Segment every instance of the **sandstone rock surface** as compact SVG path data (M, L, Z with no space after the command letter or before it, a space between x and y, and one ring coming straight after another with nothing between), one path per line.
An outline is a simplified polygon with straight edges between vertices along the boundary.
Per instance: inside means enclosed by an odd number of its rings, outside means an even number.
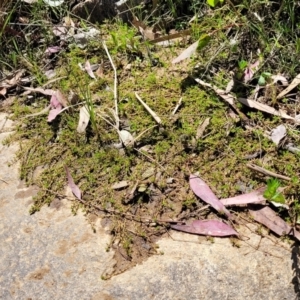
M119 299L126 300L155 299L159 300L164 299L180 300L189 299L273 299L296 299L300 297L299 284L300 264L298 260L299 248L296 244L292 249L287 244L283 247L275 244L269 239L265 238L260 241L260 237L245 228L245 232L250 238L247 243L241 242L239 248L233 246L229 239L215 239L213 244L205 238L172 231L170 237L165 237L158 242L160 254L151 257L147 260L131 269L106 281L101 279L101 274L114 265L113 252L105 252L110 238L99 220L91 220L96 230L95 234L90 224L82 213L74 215L70 212L70 202L57 200L34 215L29 215L28 211L32 201L32 197L36 192L36 187L26 187L18 178L18 163L14 163L14 154L18 148L17 143L6 147L1 142L10 134L9 129L14 125L9 121L5 122L6 114L0 114L0 166L0 299L30 299L34 300L49 299L87 299L102 300ZM260 243L259 251L247 244L256 246Z

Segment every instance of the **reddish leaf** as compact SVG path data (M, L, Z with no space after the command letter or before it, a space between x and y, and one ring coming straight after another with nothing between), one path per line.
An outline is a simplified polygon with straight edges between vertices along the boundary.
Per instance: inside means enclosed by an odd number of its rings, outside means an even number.
M193 234L224 237L222 236L238 235L236 231L230 226L220 221L216 220L207 220L203 221L197 220L191 223L191 225L171 225L171 228L177 230Z
M70 173L68 168L65 166L66 173L67 175L68 185L71 189L73 193L77 198L81 200L81 192L78 186L75 184L73 179Z
M209 187L199 176L191 174L190 177L189 183L191 188L196 195L204 201L209 204L219 212L223 214L227 215L227 217L231 218L231 214L219 200Z
M62 49L61 47L57 46L52 46L48 47L45 51L45 54L51 54L60 52Z
M52 122L57 116L61 111L61 109L59 108L55 109L51 109L48 115L47 123L48 122Z
M46 121L50 122L53 121L56 117L61 111L62 109L62 105L58 100L56 96L57 95L52 95L51 100L50 98L50 103L51 109L48 116L48 120Z
M300 241L300 233L297 231L293 229L282 219L278 216L276 214L270 207L266 206L265 207L256 209L249 209L250 214L253 216L254 220L264 225L277 234L281 236L282 235L287 234L291 235L295 237Z
M259 66L260 62L260 60L257 60L255 63L251 64L245 69L244 76L244 81L245 83L249 82L252 78L254 74L257 70Z
M225 206L232 205L239 205L251 203L261 202L266 200L263 195L265 188L261 188L259 189L254 191L250 193L244 194L237 196L225 199L220 199L220 200Z
M68 104L67 101L66 97L64 96L60 90L57 90L55 94L56 97L59 102L63 107L67 107Z

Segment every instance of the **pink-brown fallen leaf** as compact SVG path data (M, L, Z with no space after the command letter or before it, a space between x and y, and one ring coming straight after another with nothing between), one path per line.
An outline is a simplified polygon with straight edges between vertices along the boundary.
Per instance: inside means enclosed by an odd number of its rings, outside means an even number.
M59 36L66 35L68 31L67 27L65 26L55 26L53 29L53 33L55 36Z
M257 60L255 63L251 64L245 69L244 76L244 82L246 83L250 81L253 77L254 74L257 70L259 66L260 62L260 60Z
M62 105L58 100L56 96L57 95L52 95L51 99L50 100L50 105L51 109L48 116L48 122L52 122L60 112L62 109Z
M0 86L0 95L5 96L7 92L7 89L5 87L1 88Z
M59 102L63 107L67 107L68 104L67 101L66 97L64 96L60 90L57 90L55 94L56 97Z
M209 187L199 176L191 174L190 177L189 183L191 188L196 195L204 201L209 204L219 212L222 214L225 214L228 218L232 217L230 213L225 207L223 204L216 196Z
M238 233L230 226L220 221L216 220L206 220L202 221L200 220L196 220L191 223L191 225L171 225L171 228L177 230L193 234L204 235L221 237L234 235L238 235Z
M85 69L91 78L96 79L96 78L93 72L90 64L89 61L86 61L85 65L84 66Z
M45 54L51 54L60 52L62 49L61 47L57 46L52 46L48 47L45 51Z
M69 171L68 167L65 166L65 170L67 175L68 185L71 189L73 193L77 198L81 200L81 192L78 186L75 184L73 179Z
M225 206L234 205L239 205L253 203L261 202L266 200L263 195L265 189L264 187L250 193L244 194L237 196L229 198L224 199L220 199L220 200Z
M264 225L272 231L279 235L279 236L287 234L293 236L300 241L300 233L294 229L293 229L282 219L270 208L270 207L266 206L265 207L254 209L249 209L249 211L254 220Z
M281 99L282 98L291 91L297 86L300 84L300 74L298 74L293 80L290 85L277 96L277 99Z

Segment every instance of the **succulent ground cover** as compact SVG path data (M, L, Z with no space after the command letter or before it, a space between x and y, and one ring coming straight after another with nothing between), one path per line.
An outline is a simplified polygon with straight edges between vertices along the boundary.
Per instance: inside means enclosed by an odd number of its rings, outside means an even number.
M63 1L57 6L48 1L29 1L3 2L0 21L1 55L1 74L0 81L1 109L9 112L18 125L15 133L6 142L20 141L19 158L21 162L20 176L30 185L37 185L40 190L29 213L37 213L41 207L67 195L73 203L74 215L80 208L88 214L102 217L104 227L112 234L111 244L106 247L116 249L117 263L114 270L102 275L104 279L121 272L151 255L160 253L155 244L156 239L170 232L170 228L205 235L237 235L233 239L235 246L239 241L239 225L256 220L284 239L295 239L300 210L299 195L299 82L300 72L299 5L296 1L276 2L267 1L226 1L222 3L199 1L191 1L185 6L179 1L152 1L130 9L131 15L128 24L115 17L101 24L93 24L69 12L70 4ZM204 182L209 190L209 196L196 192L190 181L191 174ZM231 198L247 194L242 206ZM256 222L258 234L264 236L269 233ZM233 202L224 210L219 207L229 199ZM248 201L261 203L247 205ZM208 220L205 225L198 220Z

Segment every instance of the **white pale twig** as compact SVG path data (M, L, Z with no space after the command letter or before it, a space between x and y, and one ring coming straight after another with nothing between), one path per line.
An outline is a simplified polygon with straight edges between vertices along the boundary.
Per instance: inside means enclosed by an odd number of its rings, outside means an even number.
M164 170L166 170L165 168L154 159L144 153L138 149L136 148L133 149L135 150L141 154L142 155L146 157L151 161L156 164L161 168Z
M134 139L132 143L133 144L139 139L147 132L156 127L158 126L156 125L153 126L149 128L148 128L142 132L136 137Z
M158 124L162 124L160 123L162 122L159 116L144 102L135 91L135 95L136 97L144 107L150 114Z
M109 121L110 117L108 115L103 113L103 114L100 113L97 115L107 123L117 130L116 125L114 125L111 121L110 119Z
M183 97L182 99L182 96L174 109L172 113L172 115L176 115L175 114L181 105Z
M115 66L110 55L106 45L104 41L103 42L103 46L109 59L111 64L114 71L114 93L115 109L115 113L117 117L116 120L117 124L116 125L119 130L119 126L118 109L118 103L117 96L118 98L117 91L117 71Z

